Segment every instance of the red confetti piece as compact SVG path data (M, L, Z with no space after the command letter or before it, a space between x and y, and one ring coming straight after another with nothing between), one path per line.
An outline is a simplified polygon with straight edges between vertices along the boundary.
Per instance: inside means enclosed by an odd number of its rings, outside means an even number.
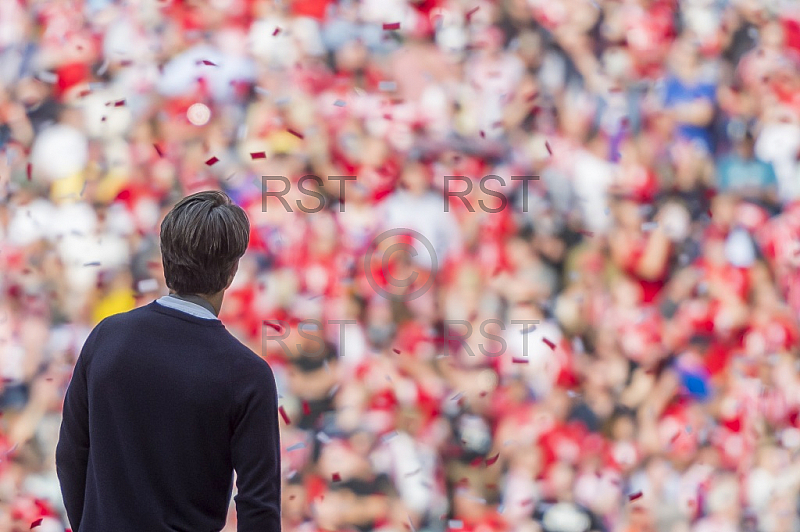
M288 132L293 135L299 138L300 139L304 139L304 135L292 129L287 129Z
M527 97L527 101L530 102L534 100L538 97L538 91L533 93Z
M107 117L105 116L104 116L101 118L101 122L105 122Z
M587 230L581 230L580 233L585 236L589 237L593 237L595 233Z
M281 32L281 28L279 27L275 27L277 28L273 31L272 36L276 36Z
M502 126L502 121L497 121L492 124L493 129L494 128L498 128Z
M391 350L393 351L393 352L397 354L400 354L401 352L401 350L395 348Z
M37 519L31 523L30 528L31 529L35 528L41 525L43 521L43 518L39 518Z
M279 406L279 412L284 421L287 425L291 425L291 421L283 406Z
M198 66L200 64L208 66L217 66L216 64L210 61L206 60L202 60L197 62Z
M263 152L253 152L250 154L252 159L254 160L259 159L266 159L266 153L262 151Z
M218 158L214 156L207 160L205 163L208 166L212 166L218 162L219 160Z
M309 415L311 414L310 406L309 406L308 402L304 401L303 400L302 406L304 415L308 416Z
M629 501L634 501L642 497L643 496L642 492L637 492L630 495L629 496Z
M477 6L468 11L465 16L466 20L469 22L474 14L479 10L479 6Z
M488 467L495 464L498 461L500 453L499 453L493 457L487 459L486 462L486 466Z
M133 63L133 61L129 60L124 60L120 62L120 66L125 67L131 66Z
M289 500L293 500L297 497L294 495L290 495L289 498Z
M481 138L485 138L485 133L482 129L479 133L480 133Z
M470 466L472 467L476 467L480 466L483 461L483 458L481 457L477 457L470 462Z
M555 345L553 342L546 338L543 338L543 342L551 348L551 350L555 350Z
M341 477L339 473L333 473L332 477L332 481L335 482L341 482Z
M282 330L281 326L279 324L270 322L265 320L262 324L272 328L278 332L281 332Z
M622 88L618 86L616 86L611 88L610 89L609 93L618 93L622 92Z
M89 89L84 89L77 95L81 98L83 98L91 94L91 90Z
M159 157L163 157L164 156L162 151L158 145L156 144L153 145Z
M32 176L32 164L28 162L26 172L27 170L27 180L30 181Z
M512 363L517 364L527 364L529 363L529 359L525 358L512 357Z
M552 150L550 146L548 141L546 141L545 144L545 146L548 152L548 154L552 156Z
M393 23L384 23L383 26L383 30L399 30L400 28L400 22L395 22Z
M524 506L532 505L534 501L532 497L521 502L521 505Z

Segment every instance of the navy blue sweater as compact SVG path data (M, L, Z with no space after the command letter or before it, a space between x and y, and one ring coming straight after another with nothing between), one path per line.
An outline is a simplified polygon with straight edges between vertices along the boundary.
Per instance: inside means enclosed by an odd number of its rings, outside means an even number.
M65 398L60 436L56 452L57 471L68 516L73 532L217 532L224 527L236 470L238 494L235 498L239 532L280 532L280 461L277 392L273 374L267 363L233 337L219 320L203 319L154 303L104 319L90 334L77 361Z

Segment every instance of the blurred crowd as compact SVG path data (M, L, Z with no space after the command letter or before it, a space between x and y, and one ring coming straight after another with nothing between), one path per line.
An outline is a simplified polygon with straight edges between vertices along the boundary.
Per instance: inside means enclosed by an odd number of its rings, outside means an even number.
M166 294L157 235L161 219L181 196L204 189L223 189L249 213L252 240L219 316L229 330L272 365L280 392L283 470L283 518L285 531L800 532L800 327L800 3L791 0L3 0L0 8L0 531L67 529L53 460L63 397L84 340L95 323ZM233 504L225 532L236 530Z

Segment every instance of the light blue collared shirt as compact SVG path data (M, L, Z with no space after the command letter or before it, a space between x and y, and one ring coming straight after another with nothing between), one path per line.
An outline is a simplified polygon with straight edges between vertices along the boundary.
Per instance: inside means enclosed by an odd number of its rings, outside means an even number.
M157 299L156 302L166 307L181 311L199 318L217 320L218 318L211 312L202 306L195 303L167 295Z

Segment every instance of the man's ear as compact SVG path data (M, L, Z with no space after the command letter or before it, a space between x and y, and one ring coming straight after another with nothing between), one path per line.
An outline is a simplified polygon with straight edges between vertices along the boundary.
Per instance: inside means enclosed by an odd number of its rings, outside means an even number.
M230 273L228 281L225 288L227 290L231 285L237 272L238 272L238 268L239 262L237 261Z

